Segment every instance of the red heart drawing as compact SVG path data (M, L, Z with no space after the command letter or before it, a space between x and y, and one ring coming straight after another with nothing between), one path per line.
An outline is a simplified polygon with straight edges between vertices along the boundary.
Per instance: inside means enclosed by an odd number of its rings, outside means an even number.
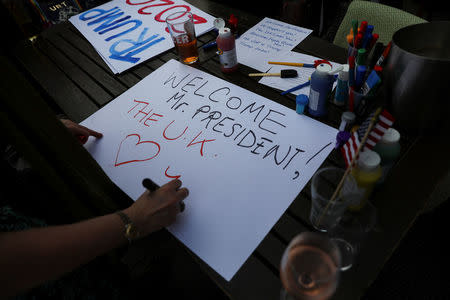
M116 155L115 166L116 167L121 165L130 163L135 162L141 162L150 160L154 158L159 154L160 150L160 146L157 142L151 141L141 141L141 138L139 134L128 134L121 142L119 146L119 148ZM137 137L137 143L134 145L137 147L140 145L141 148L138 149L143 152L146 150L145 144L146 145L151 144L156 146L157 148L157 152L151 156L138 159L131 159L119 162L118 161L120 150L121 152L122 145L127 139L133 137Z

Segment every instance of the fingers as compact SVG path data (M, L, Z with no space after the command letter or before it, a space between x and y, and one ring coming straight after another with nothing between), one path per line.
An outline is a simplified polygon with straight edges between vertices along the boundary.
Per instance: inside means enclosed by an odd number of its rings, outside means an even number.
M99 138L103 137L103 134L99 132L93 130L83 126L82 127L87 130L90 136L95 136L93 137Z
M102 133L92 130L84 126L78 124L70 120L64 119L65 120L61 120L61 121L74 136L79 137L80 141L82 142L86 140L89 136L93 136L97 138L101 138L103 136Z

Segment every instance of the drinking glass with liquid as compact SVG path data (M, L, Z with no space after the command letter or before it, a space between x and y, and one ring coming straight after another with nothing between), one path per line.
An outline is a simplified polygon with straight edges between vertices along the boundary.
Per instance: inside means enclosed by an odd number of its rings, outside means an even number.
M180 11L172 14L167 17L166 20L167 27L170 33L176 49L179 55L180 61L185 64L192 64L198 61L199 56L198 51L197 44L197 40L195 32L194 22L192 13L184 11Z
M302 232L291 241L283 254L280 267L280 276L283 287L280 294L280 299L287 300L293 299L306 300L322 300L329 299L335 291L338 285L341 260L339 249L328 236L322 233L312 232Z

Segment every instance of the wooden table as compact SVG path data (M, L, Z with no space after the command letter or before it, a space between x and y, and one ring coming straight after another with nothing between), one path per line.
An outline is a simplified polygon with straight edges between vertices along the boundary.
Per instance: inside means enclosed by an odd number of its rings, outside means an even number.
M174 48L119 75L113 75L94 49L71 24L66 23L51 28L41 34L33 44L21 45L14 50L14 55L20 65L21 70L55 110L59 109L74 121L80 122L131 87L169 60L178 58ZM359 299L374 280L425 204L438 181L449 168L449 162L440 160L449 152L449 146L439 139L432 140L421 137L414 137L404 134L402 138L402 156L384 184L372 197L372 201L379 209L379 230L370 234L358 262L349 270L343 273L339 287L332 299ZM282 254L288 243L294 236L303 231L313 230L308 218L311 204L310 183L308 183L231 281L227 282L194 255L192 256L224 292L233 299L278 299L281 286L279 275L279 265ZM206 51L200 50L200 62L196 68L233 83L295 110L294 96L281 96L278 91L258 83L259 78L251 78L246 75L255 71L241 64L237 73L227 75L220 71L218 59L214 50ZM342 63L346 62L346 50L310 35L295 48L296 51ZM227 18L232 13L239 16L240 28L242 32L254 25L263 18L207 0L187 0L193 5L217 17ZM329 115L323 122L335 127L339 126L341 109L330 104ZM338 151L333 151L323 164L344 167L343 161ZM199 37L198 47L215 39L211 32ZM427 155L432 148L434 155Z

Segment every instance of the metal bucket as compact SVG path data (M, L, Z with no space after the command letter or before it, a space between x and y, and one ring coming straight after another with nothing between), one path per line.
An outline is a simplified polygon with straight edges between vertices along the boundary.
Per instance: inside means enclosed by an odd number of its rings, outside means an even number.
M450 129L450 21L439 21L412 25L403 28L394 33L392 40L392 47L386 61L383 73L385 83L384 87L389 106L399 125L409 133L417 135L442 134L450 135L445 129Z

